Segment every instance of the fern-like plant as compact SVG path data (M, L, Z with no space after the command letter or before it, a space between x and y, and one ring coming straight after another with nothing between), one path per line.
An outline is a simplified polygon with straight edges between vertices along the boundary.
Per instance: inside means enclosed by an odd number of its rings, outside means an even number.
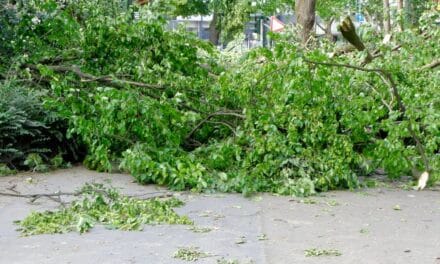
M66 128L63 121L58 118L54 113L45 109L42 105L39 93L28 88L21 87L9 82L2 82L0 85L0 163L5 164L11 168L30 167L25 161L31 153L42 158L42 162L46 162L60 152L59 149L63 149L67 142L65 135ZM59 147L64 144L63 148Z

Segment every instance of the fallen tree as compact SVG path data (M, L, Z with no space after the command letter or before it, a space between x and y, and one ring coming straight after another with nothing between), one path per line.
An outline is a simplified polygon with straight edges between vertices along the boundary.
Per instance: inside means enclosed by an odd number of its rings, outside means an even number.
M434 59L425 54L439 55L432 49L438 32L433 28L430 40L418 36L406 39L396 52L391 52L393 47L381 46L381 59L373 52L367 62L355 53L344 54L330 61L325 50L300 50L298 44L281 35L274 49L257 49L227 62L218 59L221 55L211 45L183 32L170 32L158 21L133 21L131 14L121 13L110 19L103 9L95 8L97 13L88 13L93 2L84 1L47 11L37 24L31 21L37 13L30 9L20 25L10 24L19 34L8 48L10 69L2 71L1 76L15 82L24 82L29 88L45 92L44 105L68 122L68 135L78 137L88 149L84 164L90 168L102 171L122 170L131 173L139 182L163 184L175 189L235 191L247 194L262 191L293 195L309 195L317 191L339 188L355 188L359 186L357 176L370 174L383 167L391 178L410 173L412 169L432 169L435 180L439 165L438 119L436 95L438 88L435 71L420 71L418 66ZM367 51L367 45L351 29L346 28L358 50Z

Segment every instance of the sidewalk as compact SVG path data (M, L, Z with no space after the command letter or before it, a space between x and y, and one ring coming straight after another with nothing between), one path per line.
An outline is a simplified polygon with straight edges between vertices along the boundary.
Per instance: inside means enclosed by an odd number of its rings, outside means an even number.
M81 235L75 233L21 237L12 221L22 219L33 210L57 209L58 203L45 198L38 199L34 204L30 204L28 199L0 196L0 264L53 263L191 263L173 258L173 254L181 247L194 246L212 255L192 263L340 263L354 264L371 263L440 264L440 191L428 191L418 192L393 189L372 189L368 190L328 192L318 197L302 199L287 197L278 197L267 194L246 198L238 194L202 194L178 193L176 197L186 201L186 205L176 211L193 219L198 227L207 227L209 232L196 233L187 226L146 226L142 232L125 232L95 227L88 233ZM134 183L132 177L124 174L108 174L89 171L80 167L43 174L23 174L7 177L0 177L0 192L9 192L8 188L24 194L33 193L50 193L58 191L73 191L87 182L103 182L121 189L123 194L141 194L159 191L157 186L142 186ZM338 250L342 256L305 257L305 250L312 249ZM218 262L222 258L231 262Z

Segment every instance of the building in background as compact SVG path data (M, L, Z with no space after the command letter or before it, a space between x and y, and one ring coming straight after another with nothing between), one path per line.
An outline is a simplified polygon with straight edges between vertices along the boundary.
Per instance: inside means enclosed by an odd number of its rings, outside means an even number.
M197 35L200 39L209 40L210 30L209 32L209 27L212 20L212 15L208 15L210 16L192 16L184 18L185 17L177 17L176 19L170 20L168 25L169 29L174 30L175 30L180 26L184 26L188 32L192 32Z

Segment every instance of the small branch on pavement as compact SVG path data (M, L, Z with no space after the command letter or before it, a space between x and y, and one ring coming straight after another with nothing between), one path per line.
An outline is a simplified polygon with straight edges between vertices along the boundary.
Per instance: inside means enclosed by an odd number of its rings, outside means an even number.
M62 196L80 196L88 193L88 191L66 192L62 192L58 191L53 193L40 193L30 194L10 193L0 192L0 196L3 196L21 198L30 199L30 202L33 203L37 200L44 197L52 200L63 205L65 204L61 199ZM133 195L127 195L124 197L136 198L144 200L160 198L166 198L174 196L174 194L169 192L153 192L149 193ZM108 196L109 194L108 192L95 190L94 191Z

